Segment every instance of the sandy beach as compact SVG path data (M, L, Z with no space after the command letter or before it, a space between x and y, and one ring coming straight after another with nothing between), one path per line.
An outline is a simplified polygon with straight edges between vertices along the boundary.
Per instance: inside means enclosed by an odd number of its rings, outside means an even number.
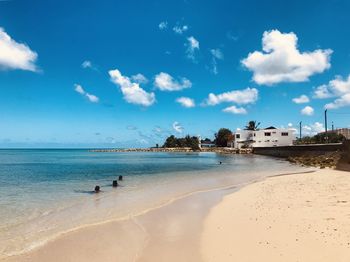
M3 260L7 261L164 261L334 261L350 261L350 224L348 223L350 214L350 177L348 172L324 169L310 172L275 176L243 187L236 187L197 193L177 200L165 206L149 211L144 214L119 221L113 221L78 229L63 235L28 253Z
M236 193L226 196L222 202L213 208L205 221L201 242L201 249L204 261L330 261L350 261L350 173L326 169L309 173L272 177L265 180L248 186Z

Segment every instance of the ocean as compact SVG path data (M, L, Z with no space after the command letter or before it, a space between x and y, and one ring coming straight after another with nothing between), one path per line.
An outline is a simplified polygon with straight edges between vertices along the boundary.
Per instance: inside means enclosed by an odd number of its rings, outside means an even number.
M107 221L129 218L167 204L175 200L197 192L228 187L240 187L245 184L262 179L267 176L285 173L302 171L306 169L291 164L283 160L255 155L221 155L213 153L190 153L138 152L124 153L102 152L91 152L86 149L1 149L0 154L0 258L20 253L32 249L65 232L78 228ZM112 181L117 179L120 174L124 177L117 188L112 188ZM96 184L102 188L100 193L96 194L92 192Z

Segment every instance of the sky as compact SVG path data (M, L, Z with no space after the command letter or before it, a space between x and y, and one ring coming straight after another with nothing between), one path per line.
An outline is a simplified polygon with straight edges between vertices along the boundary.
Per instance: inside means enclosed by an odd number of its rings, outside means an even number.
M333 124L335 128L350 127L350 36L350 2L341 0L295 1L250 0L240 1L196 1L192 0L176 1L112 1L2 0L0 7L0 147L148 147L163 143L166 137L172 134L180 137L188 134L212 138L219 128L224 127L234 130L244 127L250 119L260 122L262 127L272 126L298 129L301 120L304 135L311 135L324 130L324 109L328 111L328 127Z

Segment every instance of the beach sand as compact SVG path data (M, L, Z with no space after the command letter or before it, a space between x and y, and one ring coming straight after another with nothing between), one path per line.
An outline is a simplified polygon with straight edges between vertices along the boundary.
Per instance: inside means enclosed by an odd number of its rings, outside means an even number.
M204 223L204 228L201 240L201 250L204 261L299 261L330 261L350 261L350 172L345 172L326 169L309 173L272 177L265 180L248 186L236 193L226 196L221 203L213 208Z
M69 261L79 262L84 261L168 261L288 261L350 261L350 173L326 169L310 173L294 174L271 177L263 181L251 184L243 188L237 187L193 194L163 206L123 220L107 222L102 224L84 227L67 233L25 254L8 258L5 262L22 261L48 262Z
M201 257L199 244L204 219L208 214L209 210L220 202L225 194L232 192L237 188L227 188L223 190L216 190L196 193L177 200L164 206L147 211L145 213L118 221L112 221L97 225L89 226L66 233L42 246L24 254L11 257L3 260L7 262L29 261L42 262L66 262L105 261L103 262L116 261L124 262L133 261L151 262L158 261L176 262L181 261L201 261Z

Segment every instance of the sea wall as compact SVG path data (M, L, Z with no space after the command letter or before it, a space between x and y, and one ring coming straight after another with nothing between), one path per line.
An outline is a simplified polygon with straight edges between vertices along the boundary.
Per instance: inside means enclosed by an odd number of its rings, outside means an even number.
M350 140L346 140L343 144L342 153L339 161L337 165L337 169L341 170L350 171Z
M329 152L343 151L344 147L342 143L335 144L328 144L306 145L285 146L275 147L257 147L253 149L253 153L255 154L286 158L290 157L305 156L318 156L323 155Z

